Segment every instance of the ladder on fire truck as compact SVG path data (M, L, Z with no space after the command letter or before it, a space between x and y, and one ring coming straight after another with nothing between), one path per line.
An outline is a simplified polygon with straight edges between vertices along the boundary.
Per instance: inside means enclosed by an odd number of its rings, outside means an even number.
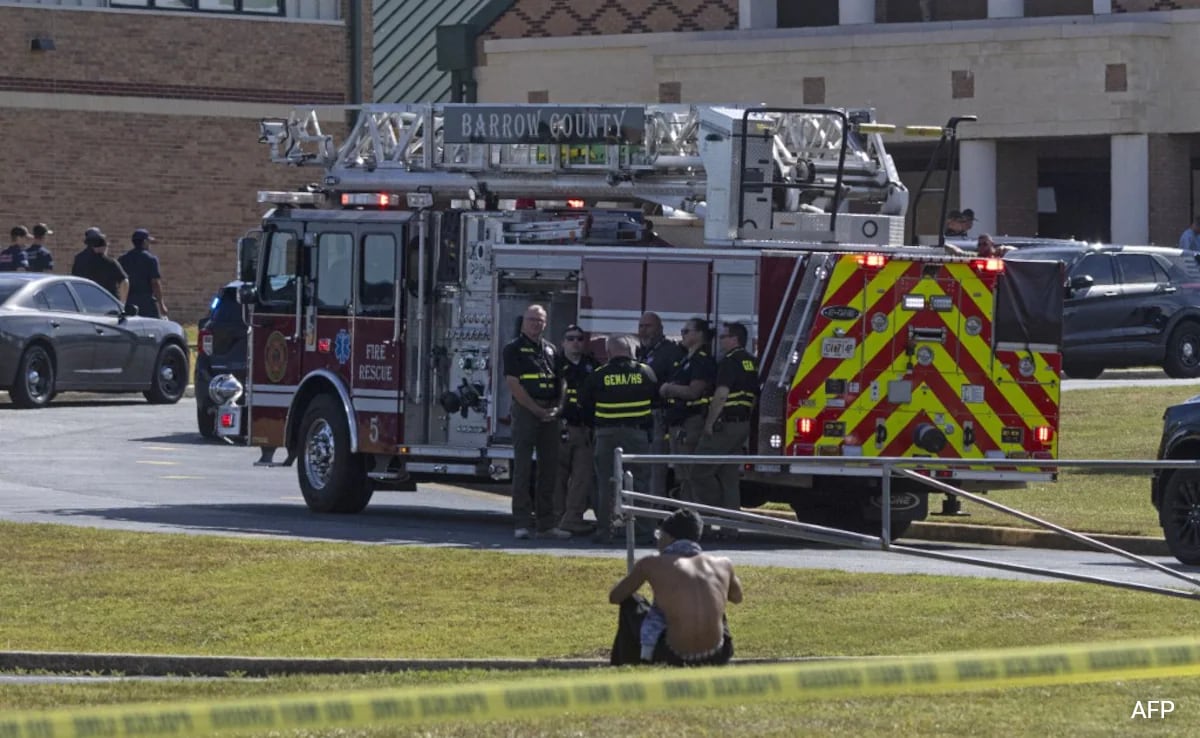
M423 103L419 104L377 104L332 108L306 107L293 109L287 118L262 120L260 141L269 145L273 162L324 168L323 186L330 192L429 192L436 198L480 199L491 203L500 198L579 199L607 202L645 201L707 219L717 218L732 238L742 237L745 228L771 229L763 220L777 213L820 214L833 232L839 212L853 211L903 217L908 195L881 137L896 127L874 122L872 110L720 105L491 105ZM346 110L357 111L356 123L340 141L329 132L329 119L342 126Z

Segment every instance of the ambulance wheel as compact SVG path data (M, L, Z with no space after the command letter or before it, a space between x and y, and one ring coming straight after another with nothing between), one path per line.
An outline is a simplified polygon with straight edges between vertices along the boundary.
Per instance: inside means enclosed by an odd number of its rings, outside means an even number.
M1065 364L1063 371L1068 377L1078 379L1096 379L1103 373L1104 367L1099 365L1082 363L1076 364Z
M1163 368L1171 378L1194 378L1200 376L1200 323L1188 320L1180 323L1172 333L1167 344Z
M160 350L155 362L151 379L150 389L142 393L151 404L177 404L184 395L188 380L188 359L182 348L175 344L165 344Z
M364 459L361 455L351 453L348 422L339 404L330 395L322 395L315 398L306 410L300 425L297 464L299 483L307 505L313 512L354 514L362 511L370 501L373 491L366 474Z
M55 373L54 364L46 350L42 346L34 345L26 349L18 361L17 375L10 389L10 394L13 404L20 408L39 408L47 406L54 395Z
M1165 485L1159 508L1160 522L1168 548L1173 556L1186 565L1200 565L1200 472L1180 470L1172 472Z

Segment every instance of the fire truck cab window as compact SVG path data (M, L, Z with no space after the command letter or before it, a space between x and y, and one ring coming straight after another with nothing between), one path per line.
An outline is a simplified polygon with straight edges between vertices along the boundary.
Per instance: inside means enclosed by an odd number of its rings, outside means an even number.
M347 315L352 299L352 260L353 238L350 234L340 233L322 233L318 236L315 258L316 304L319 314Z
M363 237L360 265L359 293L357 302L359 315L378 317L393 317L395 309L395 285L397 260L395 239L391 235L383 234L368 234Z
M276 231L269 234L264 259L266 265L260 287L260 303L263 309L270 312L293 312L296 306L297 292L297 241L294 233L283 231Z

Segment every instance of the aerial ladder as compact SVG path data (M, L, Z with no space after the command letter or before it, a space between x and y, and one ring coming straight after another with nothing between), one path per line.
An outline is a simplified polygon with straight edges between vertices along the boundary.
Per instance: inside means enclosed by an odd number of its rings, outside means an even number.
M324 179L312 187L336 196L348 193L429 193L435 200L468 199L493 207L501 199L582 200L609 203L641 203L675 216L704 218L705 242L717 246L766 245L776 242L901 244L908 196L882 138L896 127L875 122L871 109L805 108L686 104L608 105L478 105L425 103L417 104L370 104L357 107L357 121L340 141L321 117L330 108L298 107L286 118L261 121L261 141L268 144L273 162L324 169ZM332 119L344 126L344 107Z

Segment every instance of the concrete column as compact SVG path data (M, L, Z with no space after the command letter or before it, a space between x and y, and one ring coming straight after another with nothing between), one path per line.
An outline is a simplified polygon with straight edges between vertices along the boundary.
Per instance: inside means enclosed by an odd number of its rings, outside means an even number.
M839 0L839 25L864 24L876 23L876 5L875 0Z
M775 0L738 0L738 21L739 29L745 30L756 29L773 29L777 27L777 13Z
M1144 244L1149 242L1149 142L1147 134L1115 135L1111 137L1111 231L1113 244Z
M987 7L987 14L988 18L1018 18L1024 16L1024 0L988 0Z
M959 142L959 201L961 208L970 208L975 212L976 221L969 235L976 236L984 232L994 235L1001 235L997 226L997 162L996 143L992 140L972 140Z
M1112 14L1112 0L1093 0L1093 14L1097 15L1108 14Z

